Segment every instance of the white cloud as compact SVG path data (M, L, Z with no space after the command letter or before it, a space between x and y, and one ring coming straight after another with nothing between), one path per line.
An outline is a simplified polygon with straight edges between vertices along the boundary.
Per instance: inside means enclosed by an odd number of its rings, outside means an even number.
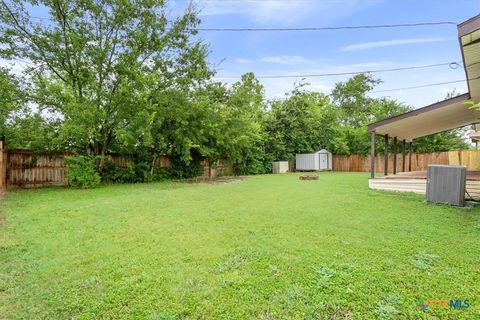
M247 64L253 62L249 59L242 58L238 58L234 60L236 62L234 63L241 64Z
M347 16L360 9L376 3L382 2L382 0L346 0L342 1L318 0L298 0L294 1L284 0L197 0L196 2L201 10L201 16L230 15L242 15L255 22L261 24L272 24L270 23L285 24L301 21L307 16L314 15L319 24L325 23L333 20L337 18Z
M356 51L373 49L385 47L404 45L415 44L431 43L436 42L440 42L448 40L447 38L413 38L409 39L401 39L381 41L377 41L360 43L346 46L340 50L345 52L349 51Z
M311 63L314 61L305 58L301 56L296 55L294 56L282 55L280 56L270 56L261 58L261 61L267 63L278 64L289 65L293 65Z
M324 93L330 93L334 87L329 85L322 84L318 84L312 84L308 85L308 87L310 90L319 92Z

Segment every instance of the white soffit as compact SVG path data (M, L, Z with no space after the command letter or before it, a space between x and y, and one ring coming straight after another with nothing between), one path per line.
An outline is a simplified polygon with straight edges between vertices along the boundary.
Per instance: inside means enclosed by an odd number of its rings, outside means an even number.
M480 101L480 16L477 16L459 25L459 29L460 41L464 62L470 95L473 100Z
M461 127L475 123L480 123L480 111L471 109L465 102L469 97L468 93L460 96L433 104L404 114L377 122L369 125L369 131L381 135L388 135L393 138L396 137L401 140L411 141L413 139Z
M478 99L480 96L480 30L479 30L462 37L461 40L465 66L469 85L470 94L473 99Z

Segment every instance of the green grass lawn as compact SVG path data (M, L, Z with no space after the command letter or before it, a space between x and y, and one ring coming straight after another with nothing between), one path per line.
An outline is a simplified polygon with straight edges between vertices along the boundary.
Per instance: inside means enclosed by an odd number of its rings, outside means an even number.
M0 244L0 319L376 319L480 319L480 207L470 210L424 204L423 196L372 191L367 188L367 174L345 173L320 173L319 181L299 181L297 174L253 176L241 182L214 185L208 184L161 183L106 186L91 190L61 189L45 189L11 192L1 199L2 237ZM436 308L425 313L417 307L419 299L468 299L472 307L460 310Z

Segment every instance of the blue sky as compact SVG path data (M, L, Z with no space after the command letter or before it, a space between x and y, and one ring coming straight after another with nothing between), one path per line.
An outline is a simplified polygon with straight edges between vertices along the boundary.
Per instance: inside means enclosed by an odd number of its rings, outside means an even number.
M216 67L218 80L231 83L236 80L221 77L238 77L242 74L251 71L258 75L281 75L350 72L451 62L462 62L455 25L410 28L353 30L309 32L200 32L199 36L210 48L209 62ZM200 11L203 28L249 27L253 28L292 27L316 27L393 24L446 21L461 22L480 13L480 0L243 0L192 0ZM375 90L382 90L464 79L465 75L463 68L453 70L447 66L443 67L377 74L383 82ZM466 92L466 83L459 83L411 90L401 90L385 93L371 93L374 97L387 96L417 108L444 99L447 93L455 90L460 93ZM293 88L295 83L301 82L302 78L262 79L267 98L282 97ZM309 83L310 90L328 93L336 82L346 80L349 76L333 76L324 78L308 78L302 81ZM181 13L191 0L170 0L169 5L172 15ZM34 9L30 13L34 16L47 17L46 10ZM21 63L16 62L15 70L22 70Z
M252 70L257 75L281 75L355 71L412 66L448 62L461 62L456 25L426 27L312 32L247 32L243 33L217 32L201 32L200 37L211 46L210 62L218 67L217 77L235 77ZM202 27L208 28L247 27L312 27L366 25L445 21L460 22L480 13L480 0L474 0L325 0L223 0L198 0L194 1L201 11ZM437 68L377 74L384 81L376 90L405 87L463 79L465 74L462 68L453 70L445 66ZM417 107L444 99L448 91L456 90L461 93L466 92L466 84L460 83L434 87L375 94L371 96L387 96ZM300 79L262 79L268 97L283 97ZM336 76L325 78L306 78L312 90L328 92L336 82L345 80L348 76ZM175 12L185 6L189 1L177 0L170 3ZM224 79L229 82L236 80Z

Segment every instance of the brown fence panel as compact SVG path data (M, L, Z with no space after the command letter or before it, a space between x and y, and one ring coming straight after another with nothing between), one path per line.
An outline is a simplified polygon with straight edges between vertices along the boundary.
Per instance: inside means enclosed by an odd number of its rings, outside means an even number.
M468 170L480 170L480 150L466 150L462 151L437 152L431 153L412 153L412 171L426 171L429 164L462 165L466 166ZM366 172L370 171L370 156L354 155L347 156L339 155L333 155L333 171L358 172ZM384 158L382 153L375 156L375 172L384 172ZM396 168L398 172L402 172L403 154L397 154ZM388 171L393 173L393 155L389 155L388 160ZM406 154L405 160L405 169L408 171L409 154Z
M3 142L0 140L0 192L7 187L17 187L28 188L46 186L62 186L67 185L67 171L65 158L70 153L60 154L38 154L31 151L23 150L11 150L5 151ZM233 174L234 170L232 165L218 160L210 169L209 161L205 160L201 162L203 167L202 177L214 177ZM109 155L109 160L119 167L124 168L128 168L129 157L116 154ZM168 168L172 166L169 157L161 156L156 159L155 164L155 168Z
M458 151L459 155L460 163L463 165L467 166L468 169L473 170L480 170L480 151L474 150L469 150L467 151Z
M9 150L7 153L7 186L32 187L54 185L61 186L66 184L66 167L64 159L65 155L47 154L37 154L30 151L23 151Z
M2 138L1 140L0 138L0 195L4 193L6 191L7 185L7 155L5 147L5 143Z
M202 168L203 166L201 177L204 178L213 178L221 176L230 175L234 174L234 166L229 163L221 161L220 160L215 162L215 163L210 166L210 164L208 160L204 160L201 162Z

